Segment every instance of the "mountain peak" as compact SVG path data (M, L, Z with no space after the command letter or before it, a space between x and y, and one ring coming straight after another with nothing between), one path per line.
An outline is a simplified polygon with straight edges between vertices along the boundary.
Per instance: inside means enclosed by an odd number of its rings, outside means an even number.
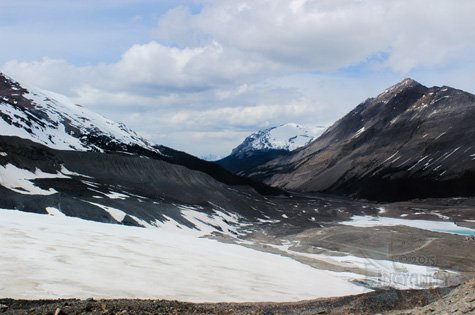
M389 90L398 90L411 88L420 86L424 86L412 78L406 78L389 88Z
M54 149L88 151L102 151L117 148L123 151L127 148L138 147L159 153L157 148L134 132L121 124L113 122L83 107L78 106L65 96L33 87L26 87L0 72L0 127L3 135L16 136L42 144Z
M293 123L287 123L278 126L262 129L249 135L240 145L233 149L232 153L228 156L218 161L218 164L231 171L237 173L244 172L256 166L266 162L278 156L284 155L296 149L306 145L319 136L325 129L325 127L319 126L311 127Z
M377 96L378 99L392 97L404 91L415 89L423 88L427 88L421 84L413 79L409 78L404 79L398 83L388 88L382 93Z
M273 150L282 150L291 151L309 143L312 140L321 132L323 128L319 128L319 130L294 123L287 123L281 125L260 130L252 134L246 138L242 145L235 149L240 149L237 151L250 151Z
M420 83L413 79L408 77L408 78L403 79L402 81L395 85L402 85L406 86L411 85L420 85Z
M254 169L247 175L271 185L295 191L340 193L367 199L384 201L447 196L473 196L475 192L474 186L475 178L475 150L472 145L475 128L473 121L475 114L475 96L463 91L444 87L426 87L411 79L406 79L382 92L377 98L371 98L362 103L338 121L321 137L302 149Z
M19 83L13 79L1 72L0 73L0 90L5 90L14 89L18 90L22 88L21 87Z

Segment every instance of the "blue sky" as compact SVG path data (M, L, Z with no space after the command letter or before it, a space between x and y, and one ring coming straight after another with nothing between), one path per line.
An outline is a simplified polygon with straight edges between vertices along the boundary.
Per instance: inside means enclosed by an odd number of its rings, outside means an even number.
M66 95L75 101L114 120L123 122L153 141L201 156L226 154L247 135L257 129L290 122L312 125L329 125L365 99L375 95L406 77L411 77L426 85L449 85L475 93L475 2L470 0L398 0L390 1L368 0L198 0L194 1L108 0L83 1L45 0L0 1L0 69L17 80Z

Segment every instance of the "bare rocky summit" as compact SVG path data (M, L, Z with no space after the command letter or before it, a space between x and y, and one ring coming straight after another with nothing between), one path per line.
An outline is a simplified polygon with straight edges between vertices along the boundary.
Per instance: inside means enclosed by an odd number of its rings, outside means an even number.
M366 100L332 126L318 139L286 156L277 158L249 172L250 176L271 185L293 191L308 192L323 192L381 201L392 201L407 200L416 198L470 196L475 196L475 115L475 95L445 86L428 88L411 79L406 79L373 98Z

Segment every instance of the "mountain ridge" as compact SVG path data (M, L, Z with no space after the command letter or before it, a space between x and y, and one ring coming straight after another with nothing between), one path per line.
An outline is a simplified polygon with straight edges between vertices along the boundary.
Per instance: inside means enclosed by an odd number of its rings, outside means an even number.
M229 172L215 163L205 161L181 151L148 142L122 124L118 124L73 103L63 96L33 88L26 88L10 78L0 75L0 207L43 214L72 216L94 221L143 227L154 227L200 231L216 231L233 234L240 220L258 221L278 216L277 212L267 205L265 195L286 195L283 191Z
M151 143L121 123L116 123L81 106L74 104L66 97L56 93L23 86L18 82L0 73L0 126L2 135L18 136L47 146L53 149L104 152L122 152L165 161L171 163L184 166L192 170L201 170L219 181L231 186L242 185L249 185L261 194L282 194L280 190L272 188L244 177L236 176L215 164L174 149Z
M72 103L68 98L56 93L32 87L24 87L14 80L0 73L0 101L2 105L0 124L3 135L19 136L48 146L55 149L69 149L81 151L103 151L113 144L119 145L139 146L151 151L159 153L156 147L133 131L129 129L122 123L116 123L93 112L82 106ZM107 137L107 144L103 139Z
M475 177L475 150L473 144L475 137L475 128L471 122L475 119L475 96L469 93L445 86L427 88L413 79L405 79L373 98L368 99L360 104L330 127L317 139L310 144L286 156L279 157L249 172L250 177L280 188L304 192L322 192L348 195L353 197L387 201L434 197L467 196L475 195L474 187Z

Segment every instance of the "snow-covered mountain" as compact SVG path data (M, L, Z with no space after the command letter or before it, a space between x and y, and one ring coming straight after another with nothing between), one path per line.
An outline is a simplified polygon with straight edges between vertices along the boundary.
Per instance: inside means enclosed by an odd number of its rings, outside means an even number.
M232 152L233 155L240 155L248 153L246 152L272 150L281 150L292 151L307 144L320 135L326 128L321 126L315 127L304 126L293 123L288 123L279 126L263 129L256 132L247 137L242 144L235 148Z
M2 135L16 136L42 144L54 149L88 151L102 151L113 148L118 149L122 146L125 152L127 147L137 146L158 153L159 149L122 124L111 121L79 105L74 104L66 97L62 95L32 87L25 88L12 79L0 74L0 127Z
M227 231L232 223L237 224L237 218L253 220L268 218L266 205L252 210L251 204L265 203L262 194L281 193L281 191L231 173L214 163L201 160L188 154L163 146L150 143L122 124L115 123L83 107L74 104L64 96L34 88L26 88L13 80L0 74L0 207L53 215L64 215L102 222L141 226L155 226L171 228ZM243 200L243 194L254 197L249 200Z
M244 173L248 170L264 163L278 156L284 155L301 147L306 145L319 136L326 128L322 126L310 127L292 123L289 123L277 126L260 130L250 135L238 146L234 149L230 155L216 162L229 170L236 173Z

